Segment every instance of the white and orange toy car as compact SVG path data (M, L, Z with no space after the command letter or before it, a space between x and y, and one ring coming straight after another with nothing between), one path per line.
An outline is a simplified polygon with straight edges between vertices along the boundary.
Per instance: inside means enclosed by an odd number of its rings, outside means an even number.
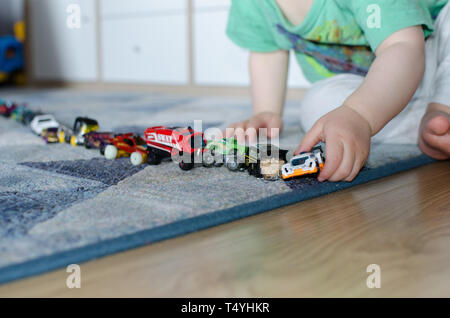
M322 147L314 147L310 153L303 153L294 157L286 164L282 166L282 177L284 180L292 178L297 177L319 173L322 168L324 167L325 157L321 148Z

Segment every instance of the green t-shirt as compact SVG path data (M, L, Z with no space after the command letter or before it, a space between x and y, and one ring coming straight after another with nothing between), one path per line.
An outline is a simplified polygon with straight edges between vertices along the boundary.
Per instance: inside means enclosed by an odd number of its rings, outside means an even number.
M422 25L424 30L424 36L428 37L433 31L433 25L435 19L448 0L315 0L304 21L299 25L294 25L287 20L275 0L232 0L227 29L227 34L231 40L241 47L258 52L268 52L280 50L294 50L298 61L307 79L312 82L341 73L351 73L365 75L368 71L375 57L376 48L387 38L397 31L411 26Z

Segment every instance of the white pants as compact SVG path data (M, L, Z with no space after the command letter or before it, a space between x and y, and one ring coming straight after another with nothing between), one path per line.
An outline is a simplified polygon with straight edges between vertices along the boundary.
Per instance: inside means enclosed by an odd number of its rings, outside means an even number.
M417 143L419 123L429 103L434 102L450 106L450 1L440 13L435 23L435 32L426 40L426 68L424 77L412 100L405 109L382 129L372 140L378 143L399 143L408 144ZM364 79L362 76L350 74L341 74L315 83L306 94L301 104L301 115L300 120L304 130L308 131L318 119L327 113L342 105L347 98L360 86Z

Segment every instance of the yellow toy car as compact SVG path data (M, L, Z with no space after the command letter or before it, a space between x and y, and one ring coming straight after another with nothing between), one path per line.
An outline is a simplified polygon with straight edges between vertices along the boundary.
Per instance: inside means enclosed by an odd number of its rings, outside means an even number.
M93 131L97 131L99 128L98 122L95 120L90 118L84 117L77 117L75 121L73 130L73 134L70 138L70 142L71 146L84 145L85 141L84 135L88 133Z

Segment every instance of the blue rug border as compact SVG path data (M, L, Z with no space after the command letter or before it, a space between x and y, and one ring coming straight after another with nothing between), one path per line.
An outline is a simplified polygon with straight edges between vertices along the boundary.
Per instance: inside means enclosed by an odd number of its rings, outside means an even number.
M316 184L308 187L309 192L295 191L276 195L252 202L183 220L151 229L144 230L134 233L96 243L78 248L41 257L22 263L10 265L0 269L0 284L2 284L23 278L33 276L65 267L70 264L79 264L108 255L139 247L201 230L272 210L359 185L435 162L437 161L422 154L421 156L416 157L388 164L372 169L363 170L353 182L326 183Z

